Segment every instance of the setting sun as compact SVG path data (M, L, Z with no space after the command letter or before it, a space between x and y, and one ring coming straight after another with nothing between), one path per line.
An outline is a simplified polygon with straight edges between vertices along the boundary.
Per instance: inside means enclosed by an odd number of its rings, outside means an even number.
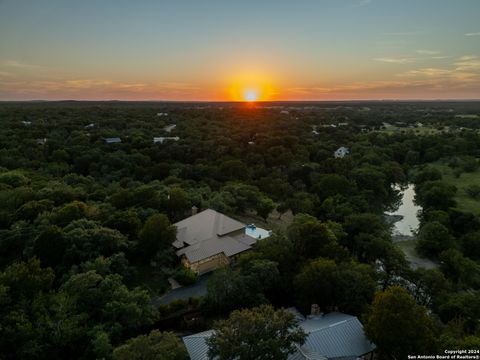
M258 93L256 90L248 89L250 90L246 90L243 95L245 101L249 102L253 102L258 100Z
M258 79L254 79L252 82L250 78L235 81L230 84L228 91L228 96L231 100L235 101L246 102L269 101L274 99L275 92L273 87L270 82L268 82L258 77Z

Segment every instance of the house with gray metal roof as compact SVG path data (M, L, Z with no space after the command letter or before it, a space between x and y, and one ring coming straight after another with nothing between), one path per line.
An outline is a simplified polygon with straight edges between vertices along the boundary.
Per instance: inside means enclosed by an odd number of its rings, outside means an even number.
M122 143L121 138L117 137L112 137L108 138L104 138L102 139L106 142L105 143L109 144L116 143Z
M366 337L362 325L357 317L338 312L334 312L316 315L305 318L297 311L293 308L299 326L308 334L305 343L297 346L297 351L289 356L287 360L355 360L359 358L367 358L375 349L375 345L370 342ZM205 341L213 334L213 330L207 331L183 337L183 341L192 360L208 360L208 347Z
M270 236L271 232L257 227L253 224L247 225L214 210L210 209L206 209L174 224L177 229L177 236L172 245L176 248L176 252L177 256L181 257L183 265L190 268L200 274L208 272L225 265L229 264L234 257L239 254L250 249L259 239L263 239Z
M349 149L347 147L343 147L343 146L339 148L334 152L334 157L337 158L342 158L349 154Z
M163 144L164 142L171 141L177 141L181 139L177 136L174 137L153 137L153 143L158 143Z
M166 126L163 129L164 131L170 133L174 128L175 130L176 125L177 124L170 124Z

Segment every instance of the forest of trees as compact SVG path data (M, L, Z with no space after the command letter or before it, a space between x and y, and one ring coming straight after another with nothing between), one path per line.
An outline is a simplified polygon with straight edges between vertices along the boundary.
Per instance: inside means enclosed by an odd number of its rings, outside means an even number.
M306 314L314 302L325 312L336 309L359 317L380 358L400 359L411 353L439 353L446 349L480 348L480 213L465 211L457 201L458 188L447 181L434 164L446 163L456 176L477 171L480 157L480 120L459 118L455 114L480 114L480 104L472 102L296 103L255 105L231 104L84 102L0 103L0 359L189 359L180 336L215 327L220 335L250 319L259 324L274 313L290 328L292 320L278 309L295 306ZM196 282L196 275L183 268L171 245L177 235L174 223L191 214L192 207L211 208L235 218L250 219L270 226L275 234L239 257L236 266L219 269L209 278L206 297L154 307L154 300L169 290L168 276L187 284ZM416 252L440 265L435 269L413 269L393 239L383 212L399 207L399 192L394 184L415 183L417 204L422 206ZM234 343L228 348L212 341L211 354L225 354L224 359L240 351ZM350 155L335 159L333 153L339 146L349 147ZM183 317L194 311L202 320L191 325ZM153 142L155 136L179 136L179 141ZM479 199L480 186L469 186L469 197ZM290 222L273 221L288 213L294 215ZM384 123L397 124L397 131L386 132ZM108 137L121 137L121 143L105 143ZM172 135L167 135L163 127L175 123ZM297 332L288 339L301 342L303 334ZM419 125L435 131L416 133Z

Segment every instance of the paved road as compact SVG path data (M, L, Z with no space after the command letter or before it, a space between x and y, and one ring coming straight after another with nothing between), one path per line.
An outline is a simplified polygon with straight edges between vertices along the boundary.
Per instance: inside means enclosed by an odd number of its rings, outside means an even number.
M208 273L200 276L197 282L193 285L185 286L172 290L160 297L153 300L152 303L156 306L163 304L167 304L175 300L185 300L192 297L198 297L205 296L207 292L206 285L208 280L212 273Z

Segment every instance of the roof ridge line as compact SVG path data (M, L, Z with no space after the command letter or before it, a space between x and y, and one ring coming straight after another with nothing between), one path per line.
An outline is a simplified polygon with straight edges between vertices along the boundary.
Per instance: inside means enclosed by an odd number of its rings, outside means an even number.
M222 216L223 214L217 212L215 213L214 228L214 235L217 235L215 236L220 237L219 226L220 226L222 221L221 222Z
M182 337L185 338L204 338L212 335L213 331L214 330L206 330L206 331L199 333L189 335Z
M358 320L358 318L354 317L350 317L352 318L342 320L327 326L311 331L308 333L313 333L325 330L329 330L328 329L350 321L352 321L356 319Z
M174 225L175 225L186 220L196 216L206 211L210 210L215 212L218 213L217 211L209 208L206 209L201 211L195 214L193 214L185 218L180 220L173 224ZM184 227L186 227L185 225Z

